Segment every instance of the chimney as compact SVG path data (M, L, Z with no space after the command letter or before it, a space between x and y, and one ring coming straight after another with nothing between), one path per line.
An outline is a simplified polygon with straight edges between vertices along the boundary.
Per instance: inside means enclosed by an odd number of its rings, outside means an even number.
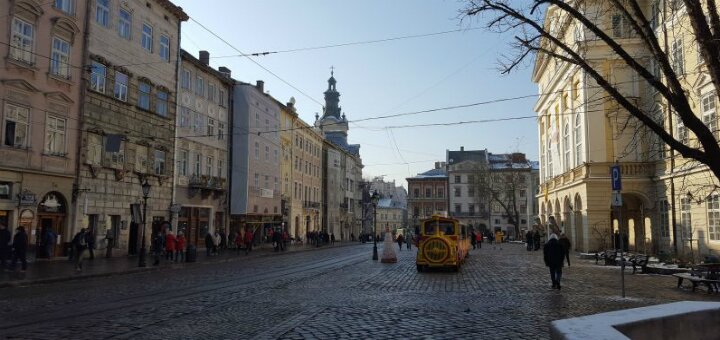
M465 151L464 150L464 146L461 146L460 149L461 152Z
M199 59L201 63L205 65L209 65L209 52L207 51L199 51Z
M224 66L222 66L217 70L227 78L231 78L231 70Z
M256 88L262 93L264 93L264 81L260 80L257 80L256 83Z

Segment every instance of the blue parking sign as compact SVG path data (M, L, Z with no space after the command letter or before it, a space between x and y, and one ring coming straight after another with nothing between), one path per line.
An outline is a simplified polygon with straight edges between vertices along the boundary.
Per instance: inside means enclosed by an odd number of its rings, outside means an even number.
M610 167L611 180L612 188L613 191L620 191L622 187L621 182L621 170L619 165L614 165Z

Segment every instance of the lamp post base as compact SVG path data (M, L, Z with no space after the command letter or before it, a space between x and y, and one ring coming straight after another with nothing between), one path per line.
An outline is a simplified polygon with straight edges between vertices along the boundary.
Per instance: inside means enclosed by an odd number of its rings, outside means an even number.
M378 260L378 256L377 245L375 242L373 249L373 253L372 260L378 261L376 260Z
M140 248L139 257L138 267L146 267L146 251L145 247Z

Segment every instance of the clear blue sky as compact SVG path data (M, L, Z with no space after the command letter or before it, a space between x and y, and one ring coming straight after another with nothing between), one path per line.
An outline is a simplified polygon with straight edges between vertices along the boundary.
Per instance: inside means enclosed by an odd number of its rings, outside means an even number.
M301 118L312 125L316 111L322 115L323 96L330 73L330 67L334 65L341 105L350 122L349 143L361 144L361 154L365 167L363 174L365 178L381 175L407 187L405 178L432 168L433 162L445 160L445 149L487 149L494 153L520 151L537 161L537 133L535 119L470 124L442 127L387 128L394 126L454 122L534 115L533 107L536 97L462 109L446 110L394 118L351 123L357 119L481 102L496 99L537 94L537 86L529 80L533 65L527 65L510 75L501 75L497 67L499 56L511 52L505 37L486 31L476 19L460 21L457 13L464 3L453 0L366 0L362 1L294 0L174 0L192 19L183 25L182 48L197 56L198 50L209 50L213 67L225 66L230 68L235 79L246 82L265 81L265 89L279 101L286 102L293 96ZM237 55L237 51L203 29L193 19L207 27L243 53L274 51L383 39L464 29L460 32L370 44L273 54L253 59L298 89L294 89L244 57L219 57Z

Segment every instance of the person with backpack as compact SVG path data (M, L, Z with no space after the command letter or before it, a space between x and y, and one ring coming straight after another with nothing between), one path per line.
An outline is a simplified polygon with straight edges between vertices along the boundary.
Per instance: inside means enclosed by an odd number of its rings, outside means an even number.
M82 228L73 238L72 243L74 250L73 259L74 257L75 267L77 271L82 271L82 261L84 257L84 253L88 246L86 229Z

